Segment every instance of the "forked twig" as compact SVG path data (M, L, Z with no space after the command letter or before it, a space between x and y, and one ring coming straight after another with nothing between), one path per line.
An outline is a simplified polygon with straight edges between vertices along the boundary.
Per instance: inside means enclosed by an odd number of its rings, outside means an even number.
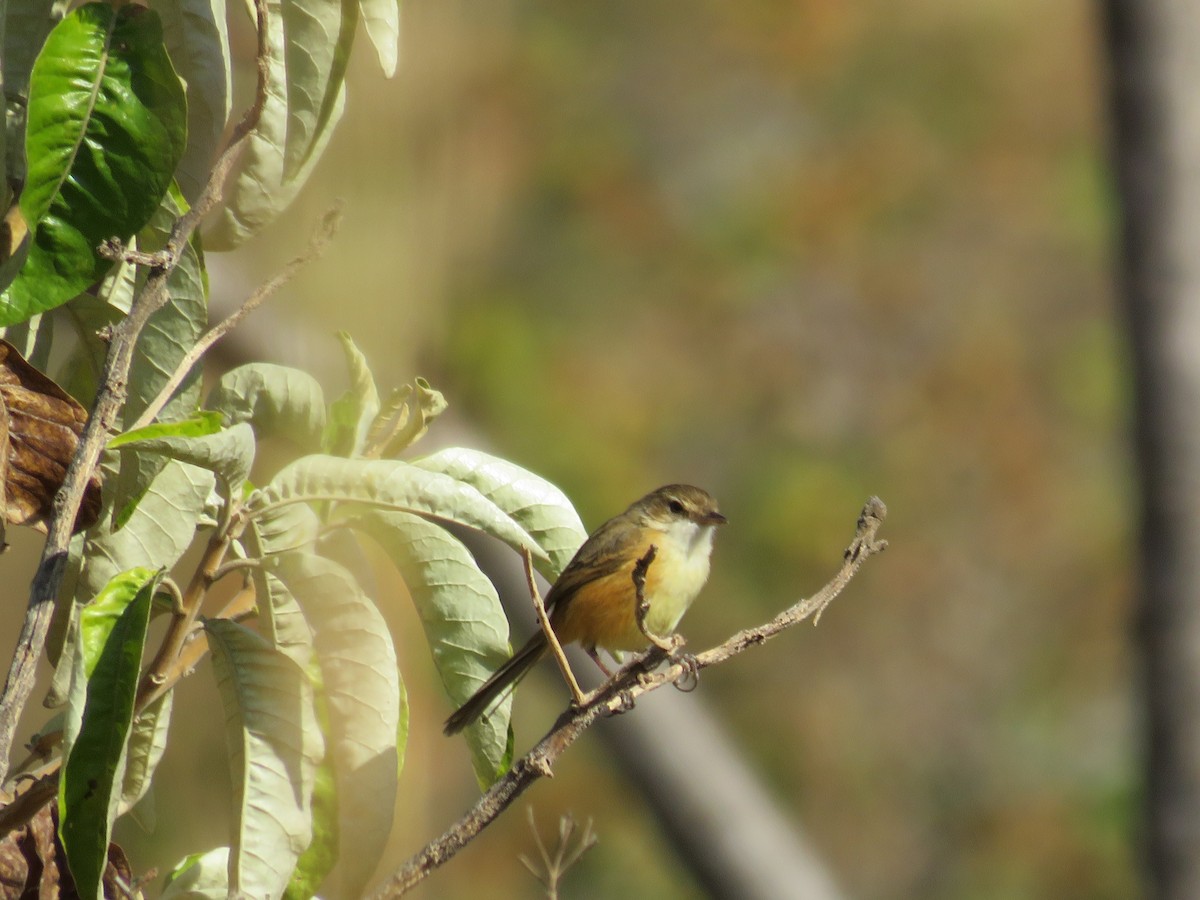
M577 824L570 812L563 815L559 819L558 842L553 852L549 851L542 840L537 828L532 806L527 808L528 821L540 858L540 868L528 857L523 854L517 858L545 888L548 900L557 900L559 884L566 872L578 862L584 854L598 843L598 839L592 829L592 819L587 820L578 843L572 844Z

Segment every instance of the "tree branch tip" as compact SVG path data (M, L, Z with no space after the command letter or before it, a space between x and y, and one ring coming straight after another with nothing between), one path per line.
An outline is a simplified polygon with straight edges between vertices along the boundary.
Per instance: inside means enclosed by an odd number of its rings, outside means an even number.
M321 228L326 232L331 234L337 231L343 221L346 205L346 201L341 198L337 198L331 206L324 213L321 220Z

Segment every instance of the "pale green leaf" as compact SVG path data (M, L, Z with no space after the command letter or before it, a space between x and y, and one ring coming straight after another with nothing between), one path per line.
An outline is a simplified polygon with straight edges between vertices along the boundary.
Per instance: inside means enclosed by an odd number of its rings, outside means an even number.
M138 419L154 399L207 328L208 316L208 289L203 256L194 237L182 247L178 264L168 277L168 302L150 317L139 336L131 364L128 387L128 397L122 413L124 422L131 423ZM138 234L138 246L143 251L154 252L164 248L176 220L188 210L188 203L174 186L164 197L148 223ZM172 421L189 417L196 413L201 389L201 371L194 367L156 418L160 421ZM147 276L144 267L138 275L139 290Z
M234 792L235 832L229 860L229 890L253 897L274 897L284 892L298 859L311 841L311 802L316 768L323 755L323 742L313 706L313 692L307 673L257 634L229 620L211 619L205 623L226 720L226 734Z
M122 815L134 807L148 794L157 765L166 749L174 692L167 691L138 714L134 719L130 733L118 815Z
M136 566L162 566L169 569L189 547L194 537L198 519L213 486L213 474L202 469L171 460L156 478L123 528L115 532L102 534L87 543L84 550L84 562L76 591L78 600L87 601L116 574Z
M385 77L390 78L395 75L398 59L398 48L400 37L400 0L361 0L360 5L363 22L367 33L376 51L380 67Z
M333 762L337 800L338 846L344 849L325 886L336 896L360 896L379 860L391 830L398 775L397 739L400 726L400 678L394 649L387 624L348 570L325 558L311 554L293 553L279 557L277 573L300 603L314 632L314 643L328 716L328 750Z
M443 474L422 469L398 460L352 460L323 455L309 455L283 468L268 485L250 499L248 507L255 517L289 504L334 501L364 504L417 513L483 531L517 548L528 548L535 558L545 561L546 556L534 539L503 510L472 486Z
M54 331L52 317L39 314L21 322L0 329L0 337L14 346L19 354L38 370L44 372L48 370L50 348Z
M499 507L530 534L548 556L549 566L539 567L551 582L560 574L587 537L587 533L571 502L561 490L547 480L507 461L476 450L453 447L416 460L411 464L430 471L439 472L471 485Z
M261 629L268 642L290 657L299 666L307 671L312 657L313 637L307 619L291 590L276 574L270 550L264 545L264 537L257 522L250 522L243 536L245 551L249 558L262 560L264 564L250 569L256 593ZM277 535L267 535L267 541L271 542L283 537L284 543L290 545L296 536L293 532L311 530L312 539L299 544L306 550L314 544L318 523L315 514L305 506L284 507L283 509L303 512L303 517L296 517L298 528L285 528ZM296 548L287 546L277 552L287 552Z
M238 423L214 433L202 433L214 419L219 424L221 417L219 413L206 414L212 418L197 418L167 425L153 425L121 436L110 443L110 447L119 446L126 452L132 450L147 454L161 455L214 472L226 487L225 497L238 497L253 465L256 444L253 430L248 423ZM190 426L187 430L202 432L191 436L161 433L173 424ZM142 434L155 429L158 434Z
M259 550L253 555L260 557L296 550L310 549L314 545L320 530L320 520L312 508L302 503L279 504L270 509L260 511L249 521L256 534Z
M433 659L453 709L465 702L510 655L508 623L492 582L481 572L465 546L442 528L411 514L377 511L350 519L348 524L372 536L396 566L404 580L420 618ZM511 696L506 696L488 715L469 726L464 732L480 786L487 786L509 766L509 715Z
M367 440L367 434L380 409L380 400L377 388L366 359L347 332L339 332L338 337L343 345L351 382L350 388L331 405L324 445L326 452L338 456L355 457L361 455Z
M342 94L346 68L359 16L358 0L282 0L281 7L284 34L287 110L285 149L285 178L291 178L307 161L319 138L326 130L335 107Z
M168 277L168 302L150 317L139 336L132 358L128 383L128 395L120 420L125 424L137 420L157 396L184 357L205 330L207 322L207 291L202 258L193 240L183 246L178 264ZM121 527L142 495L164 465L163 455L127 452L121 454L119 475L111 481L116 527ZM175 221L186 209L186 203L174 187L163 199L148 225L139 233L138 244L143 251L161 250ZM194 368L188 375L156 417L160 422L178 421L196 414L200 390L200 371ZM137 290L141 290L146 280L146 271L143 267L136 275ZM107 344L96 349L106 353Z
M225 0L148 0L148 5L162 17L165 45L186 86L188 117L188 145L176 172L176 178L189 202L193 202L207 181L231 108L231 74Z
M426 432L431 422L448 407L442 394L431 387L425 379L417 377L413 386L406 386L393 390L379 415L371 427L367 444L372 448L365 455L394 457L420 439Z
M334 127L344 111L346 90L342 84L336 93L333 104L318 133L310 138L306 161L294 172L288 172L285 163L285 148L288 138L288 94L285 40L281 4L273 1L268 4L270 65L267 89L267 100L257 127L248 140L224 194L224 206L205 221L205 245L214 250L231 250L268 226L293 201L325 149Z
M266 363L253 363L238 367L225 374L208 395L206 407L224 413L230 423L249 422L260 439L269 436L285 437L304 450L319 447L326 420L324 395L319 382L314 377L299 369Z
M161 900L226 900L229 896L229 848L219 847L202 854L191 854L178 864L168 876L166 886L160 896Z

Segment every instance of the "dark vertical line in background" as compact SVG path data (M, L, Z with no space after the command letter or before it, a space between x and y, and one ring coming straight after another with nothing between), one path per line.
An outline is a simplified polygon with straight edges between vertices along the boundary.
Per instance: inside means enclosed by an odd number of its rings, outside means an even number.
M1120 205L1121 287L1134 367L1134 435L1140 508L1139 601L1135 636L1144 708L1144 855L1150 896L1183 900L1200 897L1200 465L1200 8L1180 0L1106 0L1103 9L1110 65L1112 148Z

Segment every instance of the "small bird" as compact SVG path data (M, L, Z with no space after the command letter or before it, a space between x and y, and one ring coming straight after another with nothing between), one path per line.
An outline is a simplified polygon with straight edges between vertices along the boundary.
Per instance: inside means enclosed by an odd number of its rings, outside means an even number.
M585 541L547 593L544 605L559 643L578 642L603 670L597 647L611 652L640 650L650 643L638 623L634 568L653 546L656 552L646 572L643 595L648 607L642 624L654 636L670 636L708 578L715 527L726 522L711 494L695 486L675 484L661 487L635 502L623 513L605 522ZM445 722L444 733L454 735L485 712L497 697L521 679L549 650L548 638L540 629Z

